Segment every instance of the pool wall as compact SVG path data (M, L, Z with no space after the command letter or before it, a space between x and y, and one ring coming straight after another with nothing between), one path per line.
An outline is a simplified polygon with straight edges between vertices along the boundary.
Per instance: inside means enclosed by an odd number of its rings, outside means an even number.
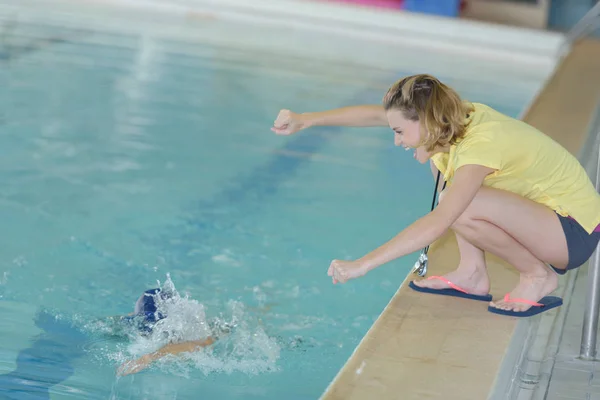
M506 64L502 68L509 68L512 63L516 69L535 68L537 74L547 75L551 72L563 39L563 34L458 19L376 9L350 4L324 3L316 1L284 0L257 0L250 3L242 0L177 0L166 3L153 0L90 0L82 1L70 0L75 4L83 4L87 7L97 7L97 18L109 16L111 12L106 6L114 6L115 10L122 8L137 11L141 22L145 21L152 27L146 33L150 35L179 35L183 37L188 33L183 29L192 25L201 32L210 30L211 21L218 21L248 23L264 28L252 33L263 33L249 37L241 37L235 28L217 37L193 37L194 40L219 42L225 44L232 41L237 44L272 50L277 48L287 52L296 52L313 57L331 57L331 47L328 41L310 43L310 48L299 48L286 37L283 42L268 34L268 28L283 27L292 32L297 30L300 36L311 33L339 35L345 39L340 48L336 48L335 59L348 55L355 62L392 67L398 64L397 56L391 51L387 54L377 54L374 59L370 49L361 47L360 58L356 54L357 45L363 41L373 41L386 44L464 56L477 59L497 60ZM4 1L1 7L7 8L45 3L38 0ZM183 25L153 24L152 16L161 12L161 21L169 18L180 23L182 17L187 23ZM57 4L65 18L62 22L69 24L69 8ZM132 27L117 25L116 20L114 28L124 31L139 29L141 24ZM416 57L412 62L427 68L437 68ZM472 67L465 65L455 73L466 74L474 72ZM102 24L111 24L110 20L103 18ZM32 16L36 10L30 10Z

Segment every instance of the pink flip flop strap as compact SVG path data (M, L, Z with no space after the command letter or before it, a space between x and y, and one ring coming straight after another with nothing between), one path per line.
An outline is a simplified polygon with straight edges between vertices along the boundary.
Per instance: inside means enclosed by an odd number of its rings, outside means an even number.
M533 306L542 306L544 305L530 300L517 298L515 299L511 299L509 293L507 293L504 297L504 301L507 302L518 303L522 303L527 304Z
M441 276L431 276L427 279L429 280L433 279L437 279L442 281L447 284L451 288L464 293L466 294L470 294L467 291L461 288L453 283L447 279Z

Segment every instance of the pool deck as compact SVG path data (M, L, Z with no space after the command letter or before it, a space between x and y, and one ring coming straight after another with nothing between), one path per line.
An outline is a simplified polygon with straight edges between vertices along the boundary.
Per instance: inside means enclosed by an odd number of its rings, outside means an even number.
M600 399L600 386L593 386L592 376L599 366L575 360L581 338L582 304L585 294L586 267L563 276L555 294L564 296L565 306L529 319L520 320L487 312L487 303L418 293L407 287L408 281L417 277L408 277L336 378L321 399L443 399L447 400L520 399L533 395L544 397L550 384L552 395L547 399ZM582 155L600 97L600 41L587 40L577 44L562 61L530 107L523 115L524 120L545 132L578 156ZM430 248L429 275L441 275L454 269L459 260L454 234L447 234ZM517 284L518 276L514 269L491 255L488 264L494 298L500 298Z

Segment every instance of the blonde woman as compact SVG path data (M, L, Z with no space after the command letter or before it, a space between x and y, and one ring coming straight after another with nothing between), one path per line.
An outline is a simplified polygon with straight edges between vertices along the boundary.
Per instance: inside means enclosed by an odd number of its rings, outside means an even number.
M486 105L463 101L455 91L431 75L413 75L399 80L385 94L382 105L360 105L319 112L299 114L281 109L272 129L276 134L289 135L313 126L389 126L394 132L395 145L414 150L413 156L420 163L430 162L434 176L440 171L448 186L440 195L440 204L433 211L416 221L380 247L353 261L333 260L327 272L335 285L364 275L371 270L390 261L417 251L437 240L450 228L455 233L460 253L460 262L456 270L444 276L432 276L427 279L411 282L410 287L417 291L463 297L490 302L488 310L500 314L515 316L530 316L561 305L562 299L550 295L557 287L557 275L580 266L588 260L600 240L600 197L578 160L559 144L530 125L502 114ZM518 270L520 278L515 288L498 301L492 301L484 252L489 252L503 259Z

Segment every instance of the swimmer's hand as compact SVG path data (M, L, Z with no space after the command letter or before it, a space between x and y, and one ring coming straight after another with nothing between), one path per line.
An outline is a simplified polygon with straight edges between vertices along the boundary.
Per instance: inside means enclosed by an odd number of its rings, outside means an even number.
M117 370L117 376L124 376L137 373L148 367L154 360L153 354L147 354L135 360L131 360L122 364Z
M302 114L298 114L286 109L282 109L279 113L277 117L271 130L279 135L290 135L308 127L308 121L304 118Z
M351 279L357 278L363 276L369 271L357 261L333 260L330 265L328 272L328 276L332 276L332 281L334 284L338 283L344 283Z
M168 355L175 355L188 352L194 352L200 348L208 346L214 343L214 339L210 337L204 340L201 340L167 344L155 352L143 356L135 360L128 361L120 366L117 370L117 375L122 376L137 373L145 369L153 362Z

